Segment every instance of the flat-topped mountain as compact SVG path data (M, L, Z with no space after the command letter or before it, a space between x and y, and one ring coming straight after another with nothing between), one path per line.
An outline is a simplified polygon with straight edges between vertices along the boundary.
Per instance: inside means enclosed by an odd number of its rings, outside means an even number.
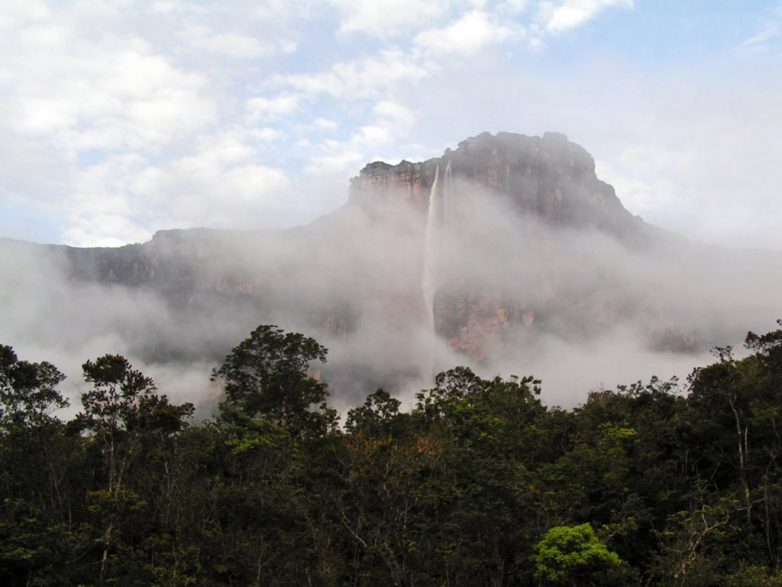
M462 362L494 371L530 372L549 359L548 347L571 353L620 336L623 347L651 353L693 353L751 328L763 329L782 312L777 299L782 273L779 257L734 253L692 244L652 227L625 209L611 186L596 177L594 161L586 150L557 132L535 137L507 133L482 133L425 162L369 163L350 183L348 202L342 208L305 226L275 231L171 230L158 232L150 242L114 248L78 248L3 241L0 246L3 273L0 342L90 350L105 339L114 346L100 351L122 352L150 363L214 362L259 323L273 323L312 335L331 349L325 374L336 386L363 394L368 386L411 380L426 381L434 370Z
M453 177L507 197L519 213L534 215L551 223L583 227L588 226L616 234L624 234L638 228L639 221L623 207L612 186L596 178L594 160L586 150L559 133L545 133L542 138L501 132L495 135L484 133L461 142L455 150L447 149L443 156L418 163L403 161L394 166L380 161L369 164L350 182L350 202L371 205L379 197L389 196L404 199L424 210L428 207L429 196L437 167L450 164Z

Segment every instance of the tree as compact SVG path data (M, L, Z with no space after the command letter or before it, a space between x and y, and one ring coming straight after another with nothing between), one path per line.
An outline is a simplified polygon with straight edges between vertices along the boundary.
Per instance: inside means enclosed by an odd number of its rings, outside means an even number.
M0 344L0 424L6 429L10 426L35 427L50 422L52 411L68 406L68 401L59 394L55 387L66 378L55 366L47 362L35 363L19 360L12 347Z
M299 333L287 333L273 325L261 325L227 355L222 365L213 371L212 379L222 381L224 386L226 399L221 408L224 417L239 419L261 418L290 429L294 435L321 434L334 425L337 412L328 408L325 402L328 395L326 384L311 377L308 371L311 361L325 362L327 349L311 338Z
M398 426L394 426L402 419L399 412L400 401L392 397L382 389L378 390L368 396L363 405L352 409L348 411L345 427L350 434L364 433L370 436L379 436L390 435Z
M534 483L528 467L540 452L541 435L540 426L545 420L546 410L536 396L539 391L538 381L531 377L482 379L467 368L459 367L437 375L434 388L418 394L418 402L413 415L422 428L421 446L437 446L437 464L419 483L419 504L428 510L429 526L418 538L418 549L429 548L430 583L502 585L515 580L522 582L525 564L519 564L531 548L535 532L536 496L529 488Z
M69 449L74 448L62 436L63 425L52 413L69 404L55 388L65 377L54 365L46 362L36 363L20 360L10 346L0 345L0 583L7 585L58 585L59 570L67 564L68 533L65 524L72 501L67 476Z
M559 526L550 529L536 546L533 561L535 565L535 578L540 585L553 586L609 585L623 585L627 579L627 570L623 562L616 553L611 551L599 540L591 526L587 523L574 526Z
M157 433L165 436L181 430L187 417L193 413L192 404L171 405L165 396L157 396L154 381L133 368L125 357L118 355L105 355L83 364L84 378L92 387L82 395L83 412L76 417L82 427L89 431L105 463L105 487L89 493L89 509L100 527L98 542L102 547L99 577L101 583L108 578L109 562L126 563L122 557L115 557L110 561L109 555L121 546L120 530L128 519L139 517L148 504L132 487L131 467L145 451L145 440Z
M92 432L99 444L104 447L107 464L108 488L110 493L123 484L125 473L134 454L133 450L122 450L121 441L126 435L127 428L134 422L140 405L150 401L156 388L152 379L133 369L128 360L121 355L104 355L93 361L89 360L83 364L84 379L93 386L81 396L83 411L77 417L84 427Z

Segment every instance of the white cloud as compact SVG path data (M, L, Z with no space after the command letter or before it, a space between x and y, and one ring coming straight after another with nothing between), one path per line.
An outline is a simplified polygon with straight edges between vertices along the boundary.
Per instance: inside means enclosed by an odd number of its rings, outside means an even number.
M770 18L761 26L760 30L742 43L741 47L747 49L758 50L766 48L774 42L782 37L782 6L780 6L774 12Z
M545 3L541 6L540 13L547 31L554 34L568 31L584 24L595 17L601 12L609 8L619 7L632 8L635 0L563 0L557 4Z
M159 164L154 164L139 157L125 156L111 158L84 171L76 182L76 194L67 202L67 212L72 219L66 235L67 243L85 246L107 245L147 240L157 228L205 226L228 228L253 228L279 225L286 221L287 207L296 202L289 201L291 182L282 170L258 162L258 154L241 132L227 132L217 135L202 136L197 142L194 153Z
M527 9L529 4L528 0L503 0L498 3L498 12L512 14L519 14L523 12Z
M270 127L261 127L259 128L254 128L247 131L248 136L259 141L268 142L279 140L285 136L283 132L277 129Z
M411 109L398 101L388 100L380 100L374 104L370 111L366 124L362 125L345 140L326 140L316 145L305 145L314 151L305 166L306 180L312 185L320 186L318 201L312 203L312 212L323 213L328 211L327 205L336 206L343 202L345 197L346 178L354 174L367 160L393 160L399 141L405 141L417 123L417 114ZM406 156L415 155L405 149Z
M138 223L139 210L145 208L142 200L130 198L127 192L128 181L144 168L145 160L141 157L133 155L119 155L80 171L71 187L73 193L68 194L65 201L60 204L69 221L65 231L65 241L69 244L84 246L115 246L129 242L138 242L148 239L151 233Z
M312 157L309 163L304 169L307 174L318 176L323 176L343 173L352 169L363 161L363 154L356 150L337 144L329 145L331 149L329 153Z
M284 208L291 182L282 170L259 163L257 153L241 137L229 133L221 136L204 137L195 153L156 167L147 167L131 185L135 195L152 204L158 215L157 226L205 226L247 228L274 225L283 221Z
M302 101L302 96L295 94L280 94L280 95L270 98L260 96L249 99L246 104L246 109L247 117L250 122L267 121L275 120L292 114L298 110Z
M372 110L373 117L370 123L361 127L355 135L351 138L350 143L353 147L365 149L379 147L406 136L412 129L416 120L416 115L412 110L400 103L389 100L384 100L375 104Z
M53 22L15 29L0 38L0 51L6 56L3 75L0 79L0 96L5 104L0 114L0 124L23 135L37 137L67 150L114 149L124 148L149 149L210 124L216 118L216 104L206 93L206 80L202 75L181 69L164 56L156 53L148 43L138 38L109 38L96 41L83 37L68 25Z
M778 245L782 216L777 219L779 92L768 62L780 36L779 7L757 16L758 30L729 58L744 61L763 78L749 93L746 70L729 72L731 64L715 64L711 82L695 66L682 74L684 82L662 75L654 62L590 63L588 39L577 45L585 50L583 79L572 69L548 68L547 54L517 51L550 43L612 9L633 7L632 0L278 0L195 3L184 0L85 2L3 0L0 13L0 176L0 207L12 217L31 218L40 209L55 228L50 240L107 244L140 239L160 228L200 224L244 225L296 221L302 208L325 211L324 202L342 202L347 178L370 158L429 157L466 136L485 130L509 130L532 134L562 129L605 162L623 200L642 216L674 229L687 229L685 219L704 218L693 233L714 240L748 229L742 241ZM701 95L689 95L684 87L709 87ZM310 193L306 205L291 194ZM303 190L300 175L312 185ZM499 45L509 51L486 51Z
M277 76L274 81L278 85L291 88L307 94L323 94L342 99L365 99L383 92L403 82L416 81L427 77L429 73L426 68L410 56L397 49L382 50L378 55L347 62L337 62L325 71L307 74L293 74Z
M0 28L9 28L28 25L33 22L47 18L51 14L46 2L42 0L8 0L3 3L2 11L0 9Z
M296 49L296 43L290 40L274 41L262 41L252 36L230 32L222 33L215 33L202 26L192 26L187 28L180 33L180 38L186 43L188 47L213 53L217 55L231 58L244 59L267 57L279 53L290 53Z
M313 130L324 132L328 132L333 131L339 128L339 124L333 120L323 118L319 118L314 120L310 126Z
M386 37L410 30L418 30L444 14L448 6L449 2L441 0L328 0L329 4L341 11L342 17L339 29L339 33L359 33L381 37Z
M169 14L181 10L182 8L181 2L177 0L154 0L149 7L150 12L161 14Z
M323 0L264 0L261 2L250 2L240 3L239 11L241 14L258 21L270 22L278 26L282 23L287 23L292 20L306 18L310 16Z
M373 113L380 118L384 119L404 133L408 132L412 127L416 119L415 113L408 107L400 103L389 100L384 100L377 103L373 109Z
M479 51L487 46L500 43L514 36L514 29L500 22L494 21L488 13L479 10L475 10L467 13L457 20L442 28L430 29L419 33L416 37L416 43L427 50L437 53L456 53L469 55Z

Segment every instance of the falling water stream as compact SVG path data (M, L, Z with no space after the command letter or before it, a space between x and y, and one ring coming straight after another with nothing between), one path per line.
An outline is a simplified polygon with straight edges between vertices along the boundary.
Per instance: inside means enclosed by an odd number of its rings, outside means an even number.
M439 203L439 164L436 169L435 176L430 193L426 228L424 258L422 280L422 288L424 301L429 323L431 327L431 331L434 332L434 295L435 291L434 278L434 273L437 224Z
M424 257L422 279L422 289L429 330L431 334L430 357L428 372L423 374L430 379L435 374L435 359L436 331L434 309L434 300L437 286L436 281L436 269L438 261L438 247L444 212L447 205L446 198L450 182L451 166L449 161L445 173L445 181L441 183L439 177L439 163L436 169L435 176L430 193L426 228Z

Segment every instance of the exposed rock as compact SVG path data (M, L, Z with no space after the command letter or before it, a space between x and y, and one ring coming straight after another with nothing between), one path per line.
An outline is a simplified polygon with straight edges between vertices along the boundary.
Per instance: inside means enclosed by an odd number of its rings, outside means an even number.
M611 186L596 177L594 160L585 149L558 133L547 133L541 138L502 132L495 135L484 133L461 142L456 150L448 149L442 157L419 163L403 161L396 165L379 162L369 163L350 183L350 202L370 207L376 200L389 197L404 198L425 211L437 165L443 168L450 161L454 181L461 181L463 185L473 185L509 198L521 213L533 215L553 224L577 226L592 226L622 237L640 228L641 222L624 208Z
M461 142L456 150L447 149L442 157L418 163L402 161L397 166L378 161L367 165L350 183L350 203L370 209L386 198L402 198L423 211L427 211L429 195L438 165L442 170L450 163L454 187L453 198L459 198L465 191L486 192L486 196L507 199L518 212L557 226L592 227L624 239L638 238L642 223L624 208L611 186L596 177L594 160L587 151L560 133L546 133L542 138L509 133L483 133ZM446 291L435 300L436 331L455 349L478 361L485 359L488 349L502 342L504 330L512 326L532 327L535 313L526 300L499 300L497 291L486 292L487 284L480 284L480 293L470 290L469 284L451 282L443 284ZM615 316L605 314L604 323L609 323ZM461 293L448 292L449 287ZM553 284L540 284L548 288Z

